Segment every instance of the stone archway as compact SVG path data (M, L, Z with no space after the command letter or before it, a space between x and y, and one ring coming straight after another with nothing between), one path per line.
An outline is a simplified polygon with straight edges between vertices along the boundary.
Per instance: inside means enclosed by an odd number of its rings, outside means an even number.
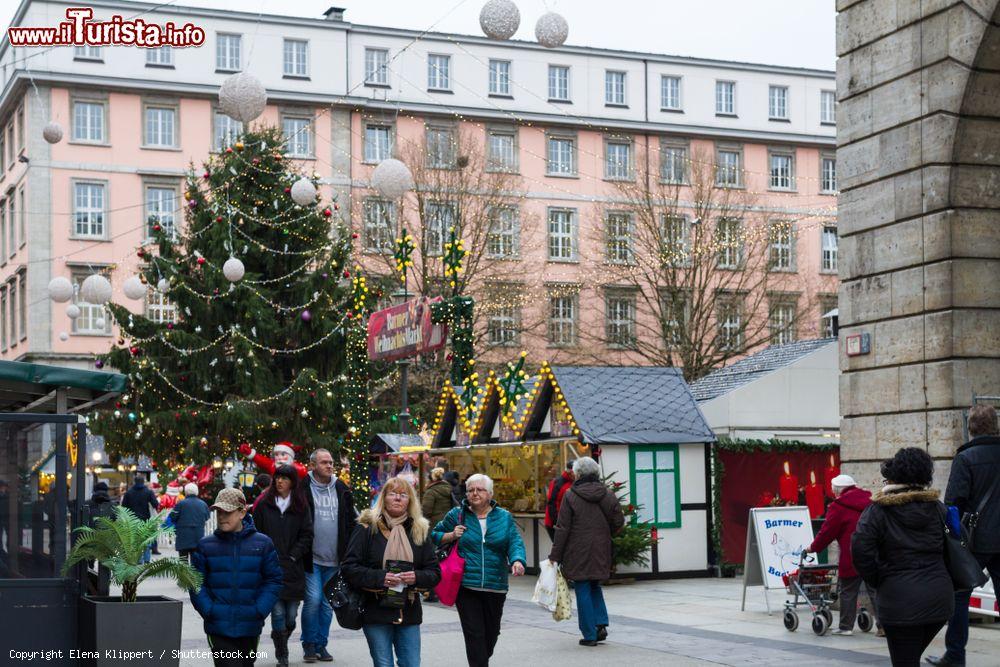
M838 100L839 231L841 238L840 342L843 466L869 487L879 482L877 462L903 446L925 446L938 462L937 484L943 487L953 452L963 439L963 412L975 394L1000 395L1000 0L838 0ZM870 354L847 357L844 341L856 333L870 336Z

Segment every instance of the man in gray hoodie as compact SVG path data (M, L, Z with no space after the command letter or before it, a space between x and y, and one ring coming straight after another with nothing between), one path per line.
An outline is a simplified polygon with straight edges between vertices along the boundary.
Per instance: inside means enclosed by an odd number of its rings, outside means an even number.
M306 478L307 488L307 500L312 514L314 527L312 572L306 572L306 590L302 613L302 639L305 663L313 663L319 661L328 662L334 660L326 648L334 611L323 595L324 586L337 575L357 518L351 492L345 484L334 476L334 461L330 451L321 448L314 451L310 456L310 470Z

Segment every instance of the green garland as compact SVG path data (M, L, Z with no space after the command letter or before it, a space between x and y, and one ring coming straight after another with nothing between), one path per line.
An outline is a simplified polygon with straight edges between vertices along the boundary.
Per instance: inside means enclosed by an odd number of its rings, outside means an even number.
M840 444L818 444L799 441L772 439L767 440L755 439L740 439L720 438L711 449L712 498L713 516L712 537L713 547L720 568L731 569L743 564L723 563L722 540L722 528L723 524L721 508L722 501L721 494L722 483L725 473L725 468L718 455L719 449L739 453L751 453L764 451L777 453L797 451L815 451L826 452L839 450Z
M396 269L400 276L401 282L406 283L406 270L413 266L412 255L415 249L414 241L412 237L405 228L401 228L400 238L396 239L395 244L394 258L396 262Z

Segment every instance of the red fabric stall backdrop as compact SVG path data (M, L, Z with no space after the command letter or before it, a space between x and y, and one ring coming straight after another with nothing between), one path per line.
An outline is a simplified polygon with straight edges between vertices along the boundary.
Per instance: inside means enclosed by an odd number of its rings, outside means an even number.
M838 451L820 451L798 450L772 452L764 450L754 451L733 451L720 447L717 452L719 460L724 467L721 486L721 506L723 563L743 564L746 546L748 517L750 508L770 505L773 498L777 504L807 505L807 494L815 509L820 492L823 497L822 505L828 503L831 496L829 481L839 472L840 460ZM781 502L781 495L789 496L788 491L794 488L799 501L789 503ZM811 472L819 489L807 489L811 483ZM790 475L795 479L789 479L784 470L787 461ZM813 515L825 513L821 510Z

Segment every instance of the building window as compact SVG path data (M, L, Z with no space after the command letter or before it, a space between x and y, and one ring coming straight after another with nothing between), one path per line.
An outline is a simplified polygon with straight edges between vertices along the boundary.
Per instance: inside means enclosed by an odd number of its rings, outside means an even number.
M626 72L620 71L606 71L605 80L605 97L606 105L618 106L622 106L626 105Z
M511 62L504 60L489 60L489 93L495 95L510 96L510 84Z
M629 445L630 498L632 504L638 507L636 521L650 524L658 528L681 528L681 520L680 479L678 445Z
M13 347L17 345L17 316L18 312L17 303L17 294L16 281L13 276L12 279L7 283L8 287L9 301L9 334L10 346Z
M487 250L490 257L496 259L512 259L517 257L519 252L519 227L518 212L516 208L512 206L493 207L490 212L490 226L487 241Z
M24 246L27 241L27 224L26 219L25 196L24 188L23 187L18 191L19 203L19 219L18 223L19 227L19 234L20 246Z
M428 54L428 88L431 90L450 90L450 55Z
M241 44L242 36L238 34L232 34L218 33L217 37L216 60L216 69L222 71L230 71L235 72L241 70Z
M664 183L675 184L683 184L687 182L688 149L687 145L671 144L665 142L661 144L661 179Z
M106 190L105 185L100 183L76 182L73 186L74 192L73 225L73 236L77 237L98 238L104 238L106 234L105 227L106 203Z
M364 162L371 164L377 164L391 156L392 152L392 127L388 125L369 123L365 125L364 142Z
M312 157L312 118L286 116L282 118L282 127L286 143L286 148L289 155L295 157Z
M5 265L7 261L7 223L6 202L0 199L0 266Z
M823 156L821 159L821 191L825 193L833 193L837 191L836 160L834 156Z
M8 293L8 289L6 285L0 286L0 350L6 351L8 347L8 317L7 313Z
M225 114L220 111L215 111L214 118L213 149L218 152L222 152L227 147L234 143L236 139L243 131L243 126L242 122L234 119Z
M681 266L689 262L690 236L690 224L686 216L664 214L661 219L662 229L662 242L661 255L663 260L672 266Z
M735 101L736 83L732 81L717 81L715 88L715 109L717 115L736 115L736 110Z
M576 342L576 329L577 297L573 295L550 295L550 311L548 331L549 337L549 344L555 346L573 346Z
M516 305L508 303L492 305L489 309L487 328L489 344L496 346L513 346L518 344L519 309Z
M176 136L175 126L176 118L176 109L168 107L147 106L145 110L145 136L144 147L166 147L171 148L176 146L175 140Z
M571 209L550 208L548 212L548 260L553 261L575 261L575 211Z
M83 46L74 46L74 59L79 60L89 60L102 61L102 51L100 46L83 45Z
M455 203L450 202L429 202L426 207L426 217L424 229L424 254L431 256L441 256L444 252L444 246L450 235L450 230L455 228L457 216Z
M568 176L576 175L575 163L575 138L560 136L549 136L547 148L547 175Z
M822 124L836 124L836 98L835 91L821 91L820 96L820 120Z
M517 152L517 129L506 130L488 129L487 134L487 171L516 173L518 169Z
M675 349L681 346L688 337L686 330L690 317L689 302L684 293L678 290L672 290L661 295L661 312L663 331L663 340L668 349Z
M834 295L832 296L825 296L820 298L820 335L825 338L835 338L838 334L838 297Z
M111 323L104 306L85 302L80 296L80 287L84 281L92 272L87 272L73 273L72 278L74 286L74 301L80 309L80 315L72 322L72 332L79 334L111 334Z
M661 78L661 110L678 111L682 109L681 100L681 78L676 76L671 76L663 75Z
M27 337L27 289L26 270L19 271L18 289L19 295L18 294L19 315L18 319L19 325L19 338L24 341Z
M824 226L822 230L821 253L821 267L822 271L835 272L838 270L838 231L836 226Z
M168 237L175 238L177 230L176 225L176 214L178 197L176 188L165 186L148 186L146 190L146 204L147 238L152 238L154 233L153 226L158 224Z
M392 202L376 199L367 199L363 205L364 218L363 241L365 251L382 254L392 254L394 247L395 223L395 207Z
M794 245L795 234L792 223L784 220L771 223L769 231L769 266L770 270L788 271L793 269Z
M147 290L145 316L152 322L160 324L173 323L177 321L177 314L175 305L163 294L157 290Z
M161 47L146 49L146 64L156 66L165 66L169 67L173 66L173 49L169 46L161 46Z
M5 149L6 145L2 128L0 128L0 174L3 174L6 170L6 166Z
M716 185L723 187L740 187L742 183L742 155L741 151L731 150L718 150L716 161Z
M72 137L73 141L105 143L105 104L101 102L88 102L76 101L73 105L73 114Z
M632 178L632 167L631 153L632 145L630 141L612 140L605 140L605 178L611 180L628 180Z
M290 39L285 39L283 46L283 73L285 76L300 77L308 77L308 42L304 40Z
M733 269L738 268L742 260L742 236L741 223L738 218L720 218L717 222L716 231L717 263L720 268Z
M795 307L794 303L779 301L771 304L769 315L770 341L772 345L782 345L792 342L796 339L795 334Z
M19 153L25 151L25 136L26 130L24 112L24 102L18 108L16 116L17 138L17 152Z
M792 154L778 153L770 153L769 158L770 167L769 174L769 188L776 190L792 190L794 187L794 158Z
M427 166L431 168L449 169L454 167L456 162L456 150L454 132L453 128L427 127L426 132Z
M12 190L9 195L7 204L8 208L8 221L9 257L14 257L17 252L17 230L16 197Z
M606 257L608 262L616 264L630 264L633 260L632 238L634 234L631 215L626 212L608 212L606 219Z
M636 342L635 321L636 302L634 296L622 294L609 294L606 298L606 333L608 346L617 348L634 347Z
M727 299L720 302L717 318L719 329L719 347L723 350L730 352L740 352L743 348L743 330L741 306L737 299Z
M548 69L548 97L550 101L570 101L570 68L566 66L550 65Z
M385 86L389 86L388 73L388 50L384 49L370 48L365 48L364 73L364 80L367 85Z
M784 86L775 86L769 86L769 104L768 108L769 114L769 118L775 120L787 120L789 117L788 94L788 88Z

